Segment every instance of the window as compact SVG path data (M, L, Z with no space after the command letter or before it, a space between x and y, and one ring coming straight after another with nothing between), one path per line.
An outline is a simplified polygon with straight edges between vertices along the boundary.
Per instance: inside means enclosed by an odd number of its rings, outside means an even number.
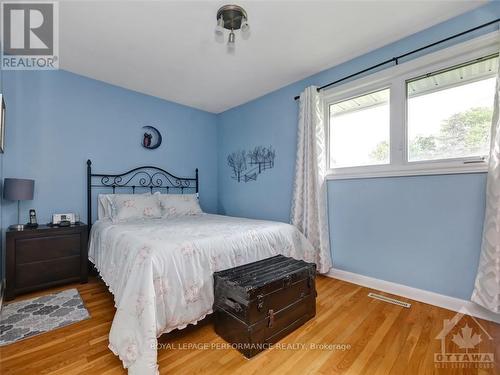
M485 157L489 152L489 144L495 86L496 81L495 74L498 68L498 55L442 71L428 74L424 77L407 81L408 133L407 145L408 161L415 161L478 157Z
M323 92L327 125L329 175L333 178L349 178L408 175L486 172L490 143L490 133L497 72L499 63L497 40L499 34L495 32L425 56L417 58Z
M366 165L387 164L390 160L389 149L390 123L389 102L390 92L389 88L370 93L330 105L330 165L334 168ZM360 133L364 136L359 137Z

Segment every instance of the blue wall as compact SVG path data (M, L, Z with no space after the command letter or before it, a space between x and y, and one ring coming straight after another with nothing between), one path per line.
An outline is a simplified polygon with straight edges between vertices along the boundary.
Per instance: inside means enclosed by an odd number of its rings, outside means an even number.
M331 239L336 268L465 299L471 296L479 256L484 208L485 174L453 175L346 180L336 181L328 185Z
M180 176L193 176L196 166L200 169L200 185L201 205L205 211L217 212L217 132L215 115L148 96L63 71L3 71L3 90L8 100L6 136L6 151L3 157L3 177L35 178L35 200L22 203L23 221L27 221L27 211L31 208L36 209L39 223L48 223L53 212L78 212L86 222L86 159L92 159L95 172L120 172L133 167L151 164L160 166ZM164 139L162 144L157 150L146 150L140 146L142 125L153 125L161 131ZM4 228L17 220L16 203L3 201L3 220Z
M471 294L479 255L484 205L485 174L468 175L329 181L329 211L332 245L335 267L468 300ZM293 98L309 85L322 85L413 49L500 17L500 3L495 2L332 68L223 113L219 115L219 212L230 215L289 221L296 149L297 105ZM230 178L230 171L226 164L227 154L237 149L247 149L260 144L274 146L277 154L275 168L260 175L257 182L238 183ZM481 34L494 29L482 29Z

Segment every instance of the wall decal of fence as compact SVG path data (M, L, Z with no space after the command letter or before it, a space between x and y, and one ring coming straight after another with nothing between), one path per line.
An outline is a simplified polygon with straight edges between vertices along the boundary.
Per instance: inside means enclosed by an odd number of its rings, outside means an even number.
M230 153L227 158L227 162L232 171L231 177L238 182L245 182L256 181L259 174L260 174L266 170L274 167L276 153L272 146L267 147L263 146L257 146L249 151L241 150Z

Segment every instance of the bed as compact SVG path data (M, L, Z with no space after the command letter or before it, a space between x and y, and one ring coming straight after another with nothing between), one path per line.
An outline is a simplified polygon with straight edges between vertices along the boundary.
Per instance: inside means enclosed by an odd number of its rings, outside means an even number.
M118 222L102 216L92 225L89 248L89 260L93 263L114 297L116 310L109 337L109 348L119 357L130 374L157 374L157 337L172 330L185 328L189 324L195 324L212 312L213 296L213 272L244 264L279 254L314 262L314 252L312 246L295 227L284 223L239 218L201 213L164 218L144 219L134 219ZM178 178L157 167L142 167L120 174L92 174L90 160L87 165L88 187L88 219L92 218L93 188L109 188L114 193L123 189L137 193L148 190L152 193L198 193L198 170L194 178Z

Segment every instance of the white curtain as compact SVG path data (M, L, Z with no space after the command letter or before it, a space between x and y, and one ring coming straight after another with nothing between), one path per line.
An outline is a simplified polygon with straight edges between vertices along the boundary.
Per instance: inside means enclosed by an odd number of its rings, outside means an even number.
M291 214L291 223L297 227L312 244L316 252L314 257L318 272L325 273L329 271L332 266L330 248L327 210L326 165L326 144L324 124L324 114L320 97L316 87L311 86L305 89L300 96L296 166Z
M480 260L474 289L471 300L493 312L500 313L500 128L499 109L500 73L497 73L497 77L491 133L491 141L489 162L486 189L486 206Z

